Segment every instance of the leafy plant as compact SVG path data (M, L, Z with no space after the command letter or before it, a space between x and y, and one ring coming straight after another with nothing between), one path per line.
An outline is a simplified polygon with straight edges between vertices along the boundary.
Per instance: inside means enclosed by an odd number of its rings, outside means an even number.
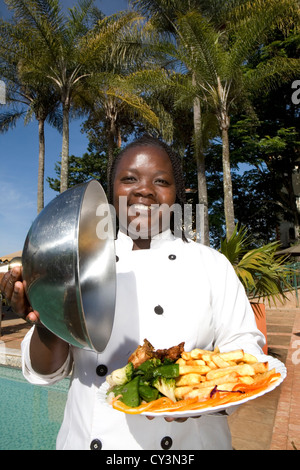
M244 286L249 299L257 300L266 298L270 304L271 298L275 304L278 299L282 304L286 297L286 292L292 290L293 287L289 280L289 278L293 271L286 263L286 257L276 255L280 244L279 242L271 242L260 247L254 247L254 237L249 234L246 227L239 228L237 224L233 233L229 239L222 239L221 244L220 251L226 256L233 266L237 275Z

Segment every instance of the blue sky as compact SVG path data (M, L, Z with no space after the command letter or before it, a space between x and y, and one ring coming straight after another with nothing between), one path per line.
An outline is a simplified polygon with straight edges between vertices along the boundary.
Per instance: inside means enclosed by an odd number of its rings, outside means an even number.
M37 214L37 185L38 163L38 122L34 120L25 126L24 121L20 120L15 128L5 133L0 135L0 257L22 249L29 229ZM54 170L55 163L60 160L61 146L61 135L47 124L45 132L46 145L45 166L45 176L56 177ZM87 138L80 130L80 122L76 120L70 123L70 155L82 156L87 148ZM128 0L96 0L95 4L107 15L126 9L128 4ZM45 205L55 197L57 193L50 189L48 183L45 181ZM7 9L4 1L0 0L0 17L7 18ZM65 0L60 3L66 8L74 6L77 1Z

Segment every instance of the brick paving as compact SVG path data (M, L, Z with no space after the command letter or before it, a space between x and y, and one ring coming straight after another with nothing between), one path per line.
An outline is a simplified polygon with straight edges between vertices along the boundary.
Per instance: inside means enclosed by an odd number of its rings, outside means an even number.
M287 354L286 365L288 373L287 377L281 386L281 391L277 408L272 439L270 446L270 450L300 450L300 315L298 310L295 315L294 323Z
M23 338L26 333L31 327L28 323L23 320L16 315L10 310L4 309L4 316L1 323L0 338L0 342L5 343L6 347L12 349L20 349L20 343L23 339Z
M268 354L278 359L286 365L287 371L287 377L283 383L273 391L241 406L229 419L233 442L233 447L237 450L300 450L300 310L295 299L287 304L277 308L267 308L267 328Z
M295 300L287 303L283 308L267 308L267 326L268 354L275 357L284 362L287 368L287 378L280 386L271 392L239 407L237 411L229 417L229 423L232 433L233 447L237 450L300 450L300 309ZM0 341L0 364L9 365L20 367L20 344L30 325L12 313L6 312L1 324Z

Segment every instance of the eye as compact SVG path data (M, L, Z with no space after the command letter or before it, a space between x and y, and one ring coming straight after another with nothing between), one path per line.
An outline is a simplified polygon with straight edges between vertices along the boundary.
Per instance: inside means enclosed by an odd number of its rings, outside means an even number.
M155 184L156 183L166 186L168 186L171 184L168 181L162 178L158 178L155 180Z
M136 178L133 176L127 175L129 176L125 176L121 178L121 182L131 182L136 181Z

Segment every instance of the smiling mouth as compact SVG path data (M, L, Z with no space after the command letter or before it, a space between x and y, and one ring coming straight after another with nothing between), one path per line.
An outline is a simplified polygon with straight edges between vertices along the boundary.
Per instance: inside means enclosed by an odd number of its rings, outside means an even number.
M138 204L133 204L129 206L129 209L130 213L140 212L141 213L150 212L157 208L157 205L148 205L137 203Z

